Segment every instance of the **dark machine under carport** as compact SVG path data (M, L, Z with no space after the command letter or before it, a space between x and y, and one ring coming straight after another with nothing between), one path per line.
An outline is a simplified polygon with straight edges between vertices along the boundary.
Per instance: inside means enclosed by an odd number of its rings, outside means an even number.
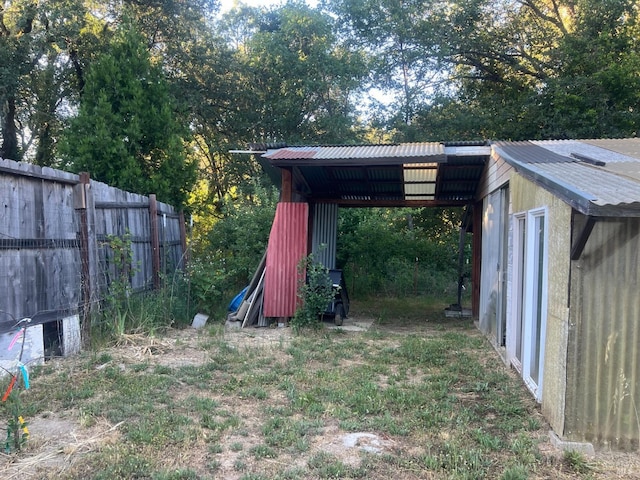
M328 271L331 280L334 296L324 313L324 318L333 318L335 325L340 326L342 325L345 318L347 318L349 311L349 299L347 291L346 284L342 270L336 269L332 269Z

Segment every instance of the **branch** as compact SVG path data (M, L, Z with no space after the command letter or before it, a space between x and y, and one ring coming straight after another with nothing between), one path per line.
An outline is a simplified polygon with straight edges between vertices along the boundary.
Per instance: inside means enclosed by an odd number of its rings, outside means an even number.
M4 22L4 9L3 5L0 4L0 28L1 36L9 36L10 32L6 26Z
M552 24L558 28L564 35L569 34L561 19L561 16L559 11L559 7L556 0L552 0L553 5L553 9L556 15L556 17L547 14L542 11L542 9L535 4L535 0L519 0L522 5L529 8L540 18Z
M499 77L499 75L482 62L482 59L492 60L508 66L518 72L540 80L545 80L549 77L542 71L538 71L527 68L518 61L519 58L529 59L521 53L516 55L512 55L494 52L466 51L457 53L444 60L453 64L473 66L489 74L493 77ZM457 55L461 58L456 58Z

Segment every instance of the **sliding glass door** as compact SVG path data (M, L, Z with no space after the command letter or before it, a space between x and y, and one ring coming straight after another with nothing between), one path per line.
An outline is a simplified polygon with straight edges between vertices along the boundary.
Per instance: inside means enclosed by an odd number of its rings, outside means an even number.
M512 314L510 321L514 334L508 347L512 364L521 374L527 385L539 402L542 397L542 385L544 361L544 350L546 327L547 299L547 239L546 210L540 209L514 215L513 302Z

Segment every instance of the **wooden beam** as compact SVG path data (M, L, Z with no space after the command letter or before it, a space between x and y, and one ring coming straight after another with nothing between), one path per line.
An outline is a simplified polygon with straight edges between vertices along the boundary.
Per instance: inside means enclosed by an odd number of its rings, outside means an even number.
M155 290L159 289L161 285L160 278L160 252L159 239L158 216L157 202L155 194L149 194L149 211L151 246L153 285Z
M571 260L578 260L582 253L590 235L596 222L596 217L588 216L585 224L583 227L581 232L576 241L572 247L571 252Z
M337 204L341 207L352 207L356 208L377 207L410 207L414 208L427 207L462 207L468 204L470 200L392 200L378 199L374 200L366 199L358 200L329 198L312 198L313 203L320 203Z
M292 173L289 169L281 168L281 187L280 202L291 202L293 197L293 190Z
M180 210L179 215L180 244L182 249L182 257L181 255L182 263L182 267L183 271L186 271L186 268L189 261L189 254L187 242L186 222L185 221L184 212Z
M81 280L82 308L81 342L84 347L88 347L91 343L92 297L91 295L92 287L92 281L90 269L90 252L89 243L90 227L87 209L89 208L88 201L89 189L91 180L88 172L81 172L79 176L80 182L76 189L78 198L76 208L79 212L80 221L79 230L80 251L81 263Z

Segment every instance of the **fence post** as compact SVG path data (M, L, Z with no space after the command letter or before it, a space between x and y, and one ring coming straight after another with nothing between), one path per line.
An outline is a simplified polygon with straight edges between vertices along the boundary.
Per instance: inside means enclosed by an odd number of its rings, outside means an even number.
M79 174L80 183L74 188L74 205L79 214L79 235L81 266L82 321L81 326L81 342L83 347L89 346L91 342L91 325L93 304L97 297L96 293L97 289L97 242L95 234L95 205L90 186L90 176L88 172L83 172Z
M150 228L152 261L153 283L154 290L160 288L160 258L159 237L157 200L155 194L149 194L149 206Z
M182 257L182 267L183 271L186 271L187 264L189 259L188 255L186 235L186 227L184 213L183 211L179 211L179 219L180 237L182 252L181 259Z

